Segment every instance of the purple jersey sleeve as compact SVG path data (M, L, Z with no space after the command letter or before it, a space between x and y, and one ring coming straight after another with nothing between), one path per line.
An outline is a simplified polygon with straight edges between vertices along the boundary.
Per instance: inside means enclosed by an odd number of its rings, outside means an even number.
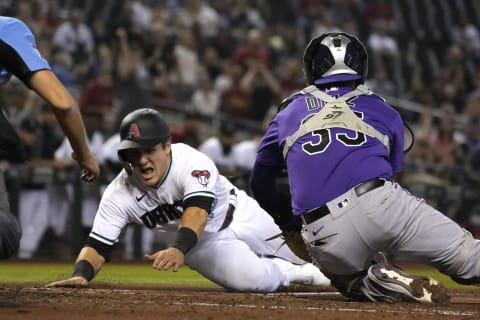
M282 150L285 139L296 131L304 119L321 110L322 106L321 101L308 94L298 96L283 110L274 118L260 143L256 160L263 165L279 167L283 166L287 168L292 199L292 207L296 215L320 206L326 203L360 183L375 178L382 178L391 179L394 173L400 172L402 166L403 152L403 122L398 112L390 106L381 98L375 95L361 95L349 101L350 108L361 118L380 132L388 136L390 141L390 153L379 139L351 130L340 128L322 129L309 133L298 139L289 151L286 162L283 159ZM346 88L341 88L336 91L327 92L332 95L342 95L352 89Z
M32 72L45 69L49 70L51 69L47 61L41 55L37 49L34 36L25 23L17 19L9 17L0 17L0 59L1 63L0 78L0 85L4 84L9 78L12 73L26 83Z

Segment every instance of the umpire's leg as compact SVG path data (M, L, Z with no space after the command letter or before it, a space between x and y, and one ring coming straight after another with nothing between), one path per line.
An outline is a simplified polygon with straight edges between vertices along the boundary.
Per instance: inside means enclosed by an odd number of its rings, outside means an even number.
M22 233L21 227L16 217L10 212L10 208L8 199L8 195L5 184L3 172L0 169L0 259L5 259L10 257L14 255L17 251L19 246L20 240Z

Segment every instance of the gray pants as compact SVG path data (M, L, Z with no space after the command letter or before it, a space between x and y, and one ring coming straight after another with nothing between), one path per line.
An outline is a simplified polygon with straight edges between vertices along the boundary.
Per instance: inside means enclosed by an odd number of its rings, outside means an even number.
M0 259L5 259L10 257L14 255L17 251L19 246L20 240L22 233L21 227L17 219L10 211L8 196L4 180L3 172L0 169Z
M480 241L472 238L455 222L429 205L423 200L411 194L398 184L387 181L384 186L373 190L359 197L352 190L331 201L327 204L330 214L305 226L302 233L312 257L327 272L342 276L352 275L367 270L375 253L381 251L398 260L427 264L456 279L469 279L478 281L480 277Z

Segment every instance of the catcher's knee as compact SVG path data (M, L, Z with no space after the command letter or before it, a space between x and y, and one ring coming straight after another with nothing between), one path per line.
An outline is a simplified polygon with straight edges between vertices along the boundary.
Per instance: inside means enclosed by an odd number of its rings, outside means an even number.
M14 255L18 250L22 233L21 227L16 217L8 212L2 212L0 215L0 259L5 259L10 257Z
M453 263L449 268L445 270L440 270L443 272L451 276L453 280L461 284L471 284L471 282L478 282L478 276L476 280L463 279L465 278L459 276L462 272L462 270L466 262L468 261L472 254L472 250L475 245L475 240L470 232L464 229L463 230L464 234L463 238L463 242L457 255Z
M456 257L454 262L452 266L444 272L450 275L451 279L460 284L465 285L480 285L480 276L467 277L460 276L463 267L472 254L472 250L475 244L475 240L470 232L464 229L464 240L459 252Z
M352 300L359 301L365 301L369 299L364 295L362 290L364 278L368 277L367 274L367 270L350 275L338 275L330 273L324 272L324 273L330 280L332 285L343 295L348 298Z

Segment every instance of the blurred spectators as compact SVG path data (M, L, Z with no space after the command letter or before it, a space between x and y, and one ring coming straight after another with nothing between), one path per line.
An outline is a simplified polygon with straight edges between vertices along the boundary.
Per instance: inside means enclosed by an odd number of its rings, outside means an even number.
M196 44L192 29L184 29L179 32L178 39L173 51L174 61L174 78L176 94L180 103L189 101L189 99L198 83L198 75L199 59L198 54L196 51Z
M80 9L76 8L68 12L68 17L66 21L62 22L54 32L52 40L54 51L61 50L70 54L75 64L76 79L79 85L83 85L90 70L90 65L92 61L95 48L91 27L85 23L83 13Z
M280 98L282 93L282 89L277 79L267 66L259 62L250 65L240 82L240 86L249 96L249 103L250 107L249 114L249 118L259 122L263 120L267 112L272 105L280 103Z
M114 88L111 68L101 68L96 76L88 81L85 86L83 91L80 96L79 101L79 106L82 113L95 114L99 117L100 125L100 130L104 130L104 119L108 117L111 113L113 109L113 104Z
M459 169L463 165L464 153L461 145L458 140L458 136L455 128L453 115L454 115L452 108L447 105L442 109L443 114L437 129L429 135L429 142L433 156L433 161L437 166L435 174L450 180L456 177Z
M183 24L183 28L195 30L199 37L208 42L218 34L219 22L219 16L216 10L208 2L200 0L187 0L184 8L178 12L178 18Z
M376 20L373 26L367 41L371 56L371 65L368 66L374 71L378 68L384 68L389 75L393 77L394 75L399 73L399 56L400 52L397 40L388 31L386 23L384 20Z
M266 42L262 31L258 29L252 29L248 31L245 44L238 46L234 54L233 59L235 63L241 66L243 72L253 67L253 66L262 65L267 68L271 68L270 63L269 54Z
M98 205L100 197L100 181L96 180L95 182L87 184L81 184L78 197L79 195L81 198L81 208L80 219L82 231L82 238L85 239L90 231ZM100 157L102 154L102 149L105 138L100 129L101 125L101 116L96 112L85 112L83 115L86 131L88 144L94 154ZM72 150L68 140L64 139L59 147L55 150L54 159L67 162L70 161L73 167L74 163L71 157ZM71 196L61 199L66 202L65 206L71 206L74 198L73 193L75 189L73 185L69 185L68 188Z
M233 147L237 141L235 124L226 120L221 123L221 124L217 135L210 137L199 146L198 150L207 155L217 166L221 174L227 176L235 176L238 172L235 164L235 160L233 152Z
M250 102L250 94L246 89L239 85L244 75L240 66L229 61L224 64L225 73L221 79L219 78L216 84L221 91L221 110L228 115L237 118L247 118L249 115L251 107Z
M480 59L480 32L479 27L472 23L467 15L462 15L459 19L458 24L454 25L451 30L453 42L459 45L464 49L467 54L471 54L474 59Z
M171 137L173 143L184 143L189 145L197 149L203 141L203 124L201 116L199 114L192 111L188 111L185 115L183 121L180 125L171 127Z
M57 242L56 247L62 246L63 252L56 252L65 255L68 249L64 240L69 209L63 202L66 197L65 186L59 179L55 179L55 173L65 168L69 163L54 160L55 149L59 146L63 138L63 134L59 129L55 116L49 105L43 105L39 111L31 113L23 119L19 127L19 136L26 149L27 156L30 160L26 168L21 169L22 183L19 199L19 218L23 232L17 257L25 259L32 258L37 252L42 239L51 228L54 239L50 239L53 243Z
M368 26L371 28L375 28L380 23L385 31L390 34L395 34L397 30L397 23L391 1L385 0L367 0L366 14L367 18Z
M366 80L366 85L373 91L383 96L392 97L396 96L396 89L395 82L390 79L387 70L383 67L379 67L374 71L373 78Z
M206 119L212 119L218 111L220 106L220 98L217 92L214 88L212 82L210 75L205 68L202 67L198 69L199 74L198 78L199 82L197 89L194 90L190 104L193 111L201 115Z
M321 14L318 16L313 27L311 38L312 36L312 38L320 35L324 33L338 32L342 32L342 31L338 24L339 21L334 17L330 11L326 10L322 10Z
M71 90L75 90L75 76L72 72L73 66L73 61L71 56L69 53L62 50L58 50L54 55L52 61L51 68L53 73L57 76L60 81L67 89Z
M467 92L471 85L469 75L465 63L465 58L463 50L460 46L454 44L448 48L446 53L445 62L439 71L438 85L435 92L440 98L440 102L450 102L455 108L455 112L460 113L461 114Z

